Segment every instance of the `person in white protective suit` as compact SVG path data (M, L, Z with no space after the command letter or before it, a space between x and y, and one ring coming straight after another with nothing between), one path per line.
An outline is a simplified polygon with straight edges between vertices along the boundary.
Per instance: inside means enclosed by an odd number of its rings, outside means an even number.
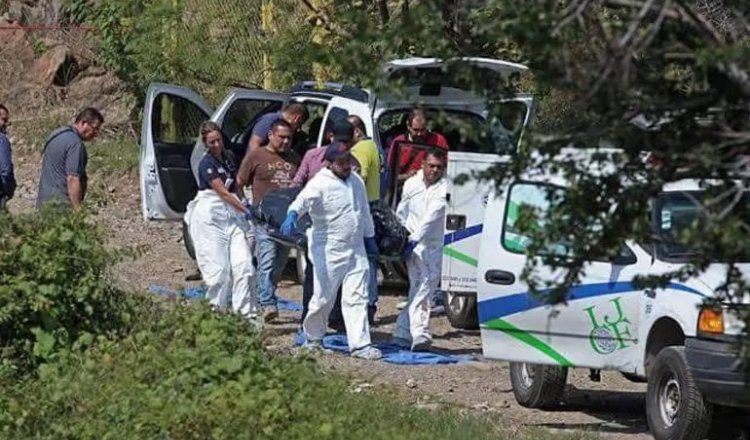
M219 310L226 310L231 300L231 310L249 318L254 317L257 313L257 298L254 289L255 274L250 246L245 234L249 231L249 224L246 218L248 210L240 200L240 195L236 180L237 167L231 152L224 149L223 142L223 135L219 126L215 122L207 121L200 126L200 137L207 149L198 166L198 194L188 205L185 219L194 245L197 265L207 286L207 300Z
M342 310L351 356L375 361L383 356L379 350L371 345L367 312L369 269L368 254L377 257L378 249L374 237L374 228L364 183L361 177L351 172L350 146L342 142L335 142L326 149L325 159L329 164L309 181L289 207L287 216L281 228L282 234L289 235L294 231L298 217L309 213L313 225L308 231L308 253L314 269L313 292L303 324L303 330L306 340L305 347L313 349L320 348L326 331L327 321L337 295L337 291L342 285Z
M397 345L410 348L414 351L423 351L429 349L431 342L429 323L431 307L430 297L440 282L447 183L443 177L446 163L446 153L436 149L428 152L422 164L421 170L405 182L400 202L397 208L397 215L404 224L410 233L409 242L403 253L407 266L410 285L406 307L399 313L393 342Z

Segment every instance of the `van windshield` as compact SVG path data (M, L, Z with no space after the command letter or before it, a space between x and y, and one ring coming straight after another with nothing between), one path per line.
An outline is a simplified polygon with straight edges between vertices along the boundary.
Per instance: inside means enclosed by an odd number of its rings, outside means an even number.
M706 194L701 191L689 191L685 192L666 192L659 195L654 206L655 229L660 241L656 247L657 257L666 261L685 262L696 256L698 252L695 244L686 239L686 235L710 221L703 205L707 198ZM745 233L750 237L750 194L745 193L732 211L733 218L747 219L743 227ZM744 245L739 261L750 261L750 246ZM716 261L723 261L722 255L716 255Z

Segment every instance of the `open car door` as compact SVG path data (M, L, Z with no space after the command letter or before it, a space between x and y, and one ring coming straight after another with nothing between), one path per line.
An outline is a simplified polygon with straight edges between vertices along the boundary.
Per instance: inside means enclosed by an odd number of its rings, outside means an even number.
M287 94L267 91L235 88L231 90L209 119L220 126L225 137L224 142L225 147L233 153L239 165L246 151L251 131L258 118L267 113L279 111L288 98ZM190 161L192 171L196 181L198 165L205 151L205 147L199 137L195 142Z
M182 217L189 202L197 192L197 183L191 170L190 161L201 123L209 118L213 111L206 101L196 93L187 88L161 83L152 83L148 88L143 115L140 149L140 177L143 219L149 220L178 219Z

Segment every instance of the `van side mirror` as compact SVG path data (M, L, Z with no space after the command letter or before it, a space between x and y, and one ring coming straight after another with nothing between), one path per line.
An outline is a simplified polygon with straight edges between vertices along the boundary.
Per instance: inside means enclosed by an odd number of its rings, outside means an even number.
M623 244L619 252L615 255L610 258L609 261L611 264L621 266L633 264L637 263L637 257L629 247L625 244Z

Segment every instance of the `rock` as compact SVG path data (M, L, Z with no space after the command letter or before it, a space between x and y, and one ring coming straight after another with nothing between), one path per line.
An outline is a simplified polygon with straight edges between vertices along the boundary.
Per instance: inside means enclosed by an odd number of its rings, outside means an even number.
M489 411L490 409L490 404L489 406L488 402L481 402L483 403L476 404L472 407L474 410L478 410L484 412Z
M30 65L34 59L34 53L32 45L27 38L27 34L19 24L4 20L0 20L0 24L4 29L1 34L0 43L0 57L5 65L0 67L3 73L11 76L11 77L22 74L26 66Z
M92 106L97 108L102 112L105 119L105 125L109 128L113 127L122 128L127 126L137 101L125 84L113 73L93 67L81 73L67 88L67 103L77 108Z
M411 378L406 381L406 386L413 389L417 387L417 384L415 380Z
M72 55L67 46L61 45L52 48L35 61L31 69L30 75L34 83L44 86L50 86L54 85L61 86L67 86L78 72L78 63Z

